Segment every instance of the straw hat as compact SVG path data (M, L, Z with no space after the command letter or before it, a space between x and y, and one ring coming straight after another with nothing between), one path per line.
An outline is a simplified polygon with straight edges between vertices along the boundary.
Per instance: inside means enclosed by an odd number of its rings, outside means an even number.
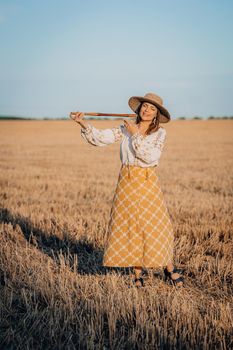
M163 106L163 102L162 98L157 95L153 93L148 93L143 97L137 96L133 96L129 99L128 103L131 109L135 112L136 112L139 106L142 102L148 102L154 105L160 110L161 114L159 120L161 123L165 123L169 122L171 118L169 112Z

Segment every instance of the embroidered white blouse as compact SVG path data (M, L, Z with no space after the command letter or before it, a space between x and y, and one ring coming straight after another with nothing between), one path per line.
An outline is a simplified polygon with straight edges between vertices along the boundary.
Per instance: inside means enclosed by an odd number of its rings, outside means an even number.
M121 140L120 149L120 157L122 164L133 165L144 167L150 167L158 165L164 145L164 143L166 136L166 131L162 126L155 132L149 135L143 136L138 130L134 135L129 134L123 123L116 127L105 129L98 129L93 126L88 124L86 128L81 127L81 136L89 143L95 146L105 146Z

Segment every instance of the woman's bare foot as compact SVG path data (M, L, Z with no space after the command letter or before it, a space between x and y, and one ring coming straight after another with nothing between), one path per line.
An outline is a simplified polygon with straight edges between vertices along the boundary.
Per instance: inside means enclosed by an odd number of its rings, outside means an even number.
M183 284L183 277L180 272L181 270L175 268L173 264L169 263L171 264L168 264L164 271L165 273L166 278L168 277L172 283L178 286L182 286Z
M135 282L134 282L136 287L139 288L144 286L143 278L141 277L139 278L135 278Z
M142 275L141 277L142 268L139 266L135 266L134 268L135 276L134 283L137 288L139 288L143 286L144 285Z

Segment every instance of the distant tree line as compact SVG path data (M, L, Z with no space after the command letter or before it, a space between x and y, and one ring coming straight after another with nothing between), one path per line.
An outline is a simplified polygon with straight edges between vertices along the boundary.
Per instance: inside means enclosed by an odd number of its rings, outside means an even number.
M199 120L206 119L210 120L215 119L233 119L233 116L210 116L206 118L205 118L198 116L194 116L190 118L187 118L183 116L181 117L179 117L175 119L182 120L191 120L195 119Z
M40 118L30 117L32 118L26 117L8 116L0 115L0 120L51 120L69 120L69 117L53 118L48 117ZM210 116L206 118L200 117L202 116L198 116L188 117L182 116L175 119L178 120L199 120L206 119L210 120L227 119L233 119L233 116ZM122 120L122 118L118 117L113 118L105 117L88 117L84 119L93 120L109 120L109 119L113 120L120 119Z

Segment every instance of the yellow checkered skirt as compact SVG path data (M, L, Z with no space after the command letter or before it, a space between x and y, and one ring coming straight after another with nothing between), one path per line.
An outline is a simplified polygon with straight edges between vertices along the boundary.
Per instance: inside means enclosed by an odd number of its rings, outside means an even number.
M116 188L111 209L103 260L103 266L125 267L140 266L148 268L164 267L168 262L172 262L173 258L173 252L174 236L172 224L160 186L159 180L156 167L148 167L144 168L132 165L122 165L120 171Z

